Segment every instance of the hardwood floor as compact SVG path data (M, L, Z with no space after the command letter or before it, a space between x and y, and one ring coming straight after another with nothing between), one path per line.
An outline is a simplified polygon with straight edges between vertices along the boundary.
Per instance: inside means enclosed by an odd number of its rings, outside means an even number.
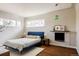
M41 47L46 48L41 52L36 56L78 56L78 54L76 50L76 49L69 48L57 46L43 46L45 45L41 46Z

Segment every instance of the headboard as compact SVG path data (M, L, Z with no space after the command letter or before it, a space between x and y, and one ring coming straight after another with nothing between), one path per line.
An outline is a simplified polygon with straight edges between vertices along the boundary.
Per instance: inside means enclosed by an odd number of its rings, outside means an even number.
M45 38L44 37L44 32L28 32L28 35L31 35L40 36L41 39Z

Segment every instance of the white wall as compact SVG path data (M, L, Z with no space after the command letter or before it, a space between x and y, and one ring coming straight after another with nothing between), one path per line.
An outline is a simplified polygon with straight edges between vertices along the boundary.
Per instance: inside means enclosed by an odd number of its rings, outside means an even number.
M24 32L23 33L24 29L24 18L20 16L19 16L9 13L2 11L0 11L0 18L10 19L14 20L19 21L21 22L21 26L19 27L6 28L3 32L0 32L0 45L4 45L3 44L7 39L11 39L21 37L22 36Z
M77 35L76 38L77 44L76 42L77 46L77 50L79 54L79 4L77 4L75 5L76 9L76 31Z
M45 26L44 27L34 28L26 28L26 32L31 31L44 31L47 36L51 41L52 44L53 42L53 32L49 32L53 30L53 26L56 25L65 25L70 32L71 30L70 40L71 38L71 43L69 43L73 46L76 46L76 32L75 34L76 30L76 26L75 23L76 25L75 16L75 8L73 7L65 9L64 9L51 12L44 14L31 17L28 17L24 20L28 21L26 20L34 20L38 19L36 20L40 19L44 19L45 21ZM60 17L58 21L54 20L54 17L55 15L59 15Z

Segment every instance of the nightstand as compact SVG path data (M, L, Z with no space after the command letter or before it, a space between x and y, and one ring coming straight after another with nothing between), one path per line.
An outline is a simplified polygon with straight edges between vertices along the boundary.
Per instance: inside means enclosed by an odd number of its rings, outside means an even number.
M10 56L10 51L2 47L0 47L0 56Z
M47 38L46 38L42 40L42 44L47 45L49 46L50 44L50 40Z

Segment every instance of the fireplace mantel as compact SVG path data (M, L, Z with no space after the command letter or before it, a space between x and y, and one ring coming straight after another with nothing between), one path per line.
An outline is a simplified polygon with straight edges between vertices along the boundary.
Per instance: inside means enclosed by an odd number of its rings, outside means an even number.
M50 31L53 32L61 32L59 33L66 32L71 32L69 31Z

